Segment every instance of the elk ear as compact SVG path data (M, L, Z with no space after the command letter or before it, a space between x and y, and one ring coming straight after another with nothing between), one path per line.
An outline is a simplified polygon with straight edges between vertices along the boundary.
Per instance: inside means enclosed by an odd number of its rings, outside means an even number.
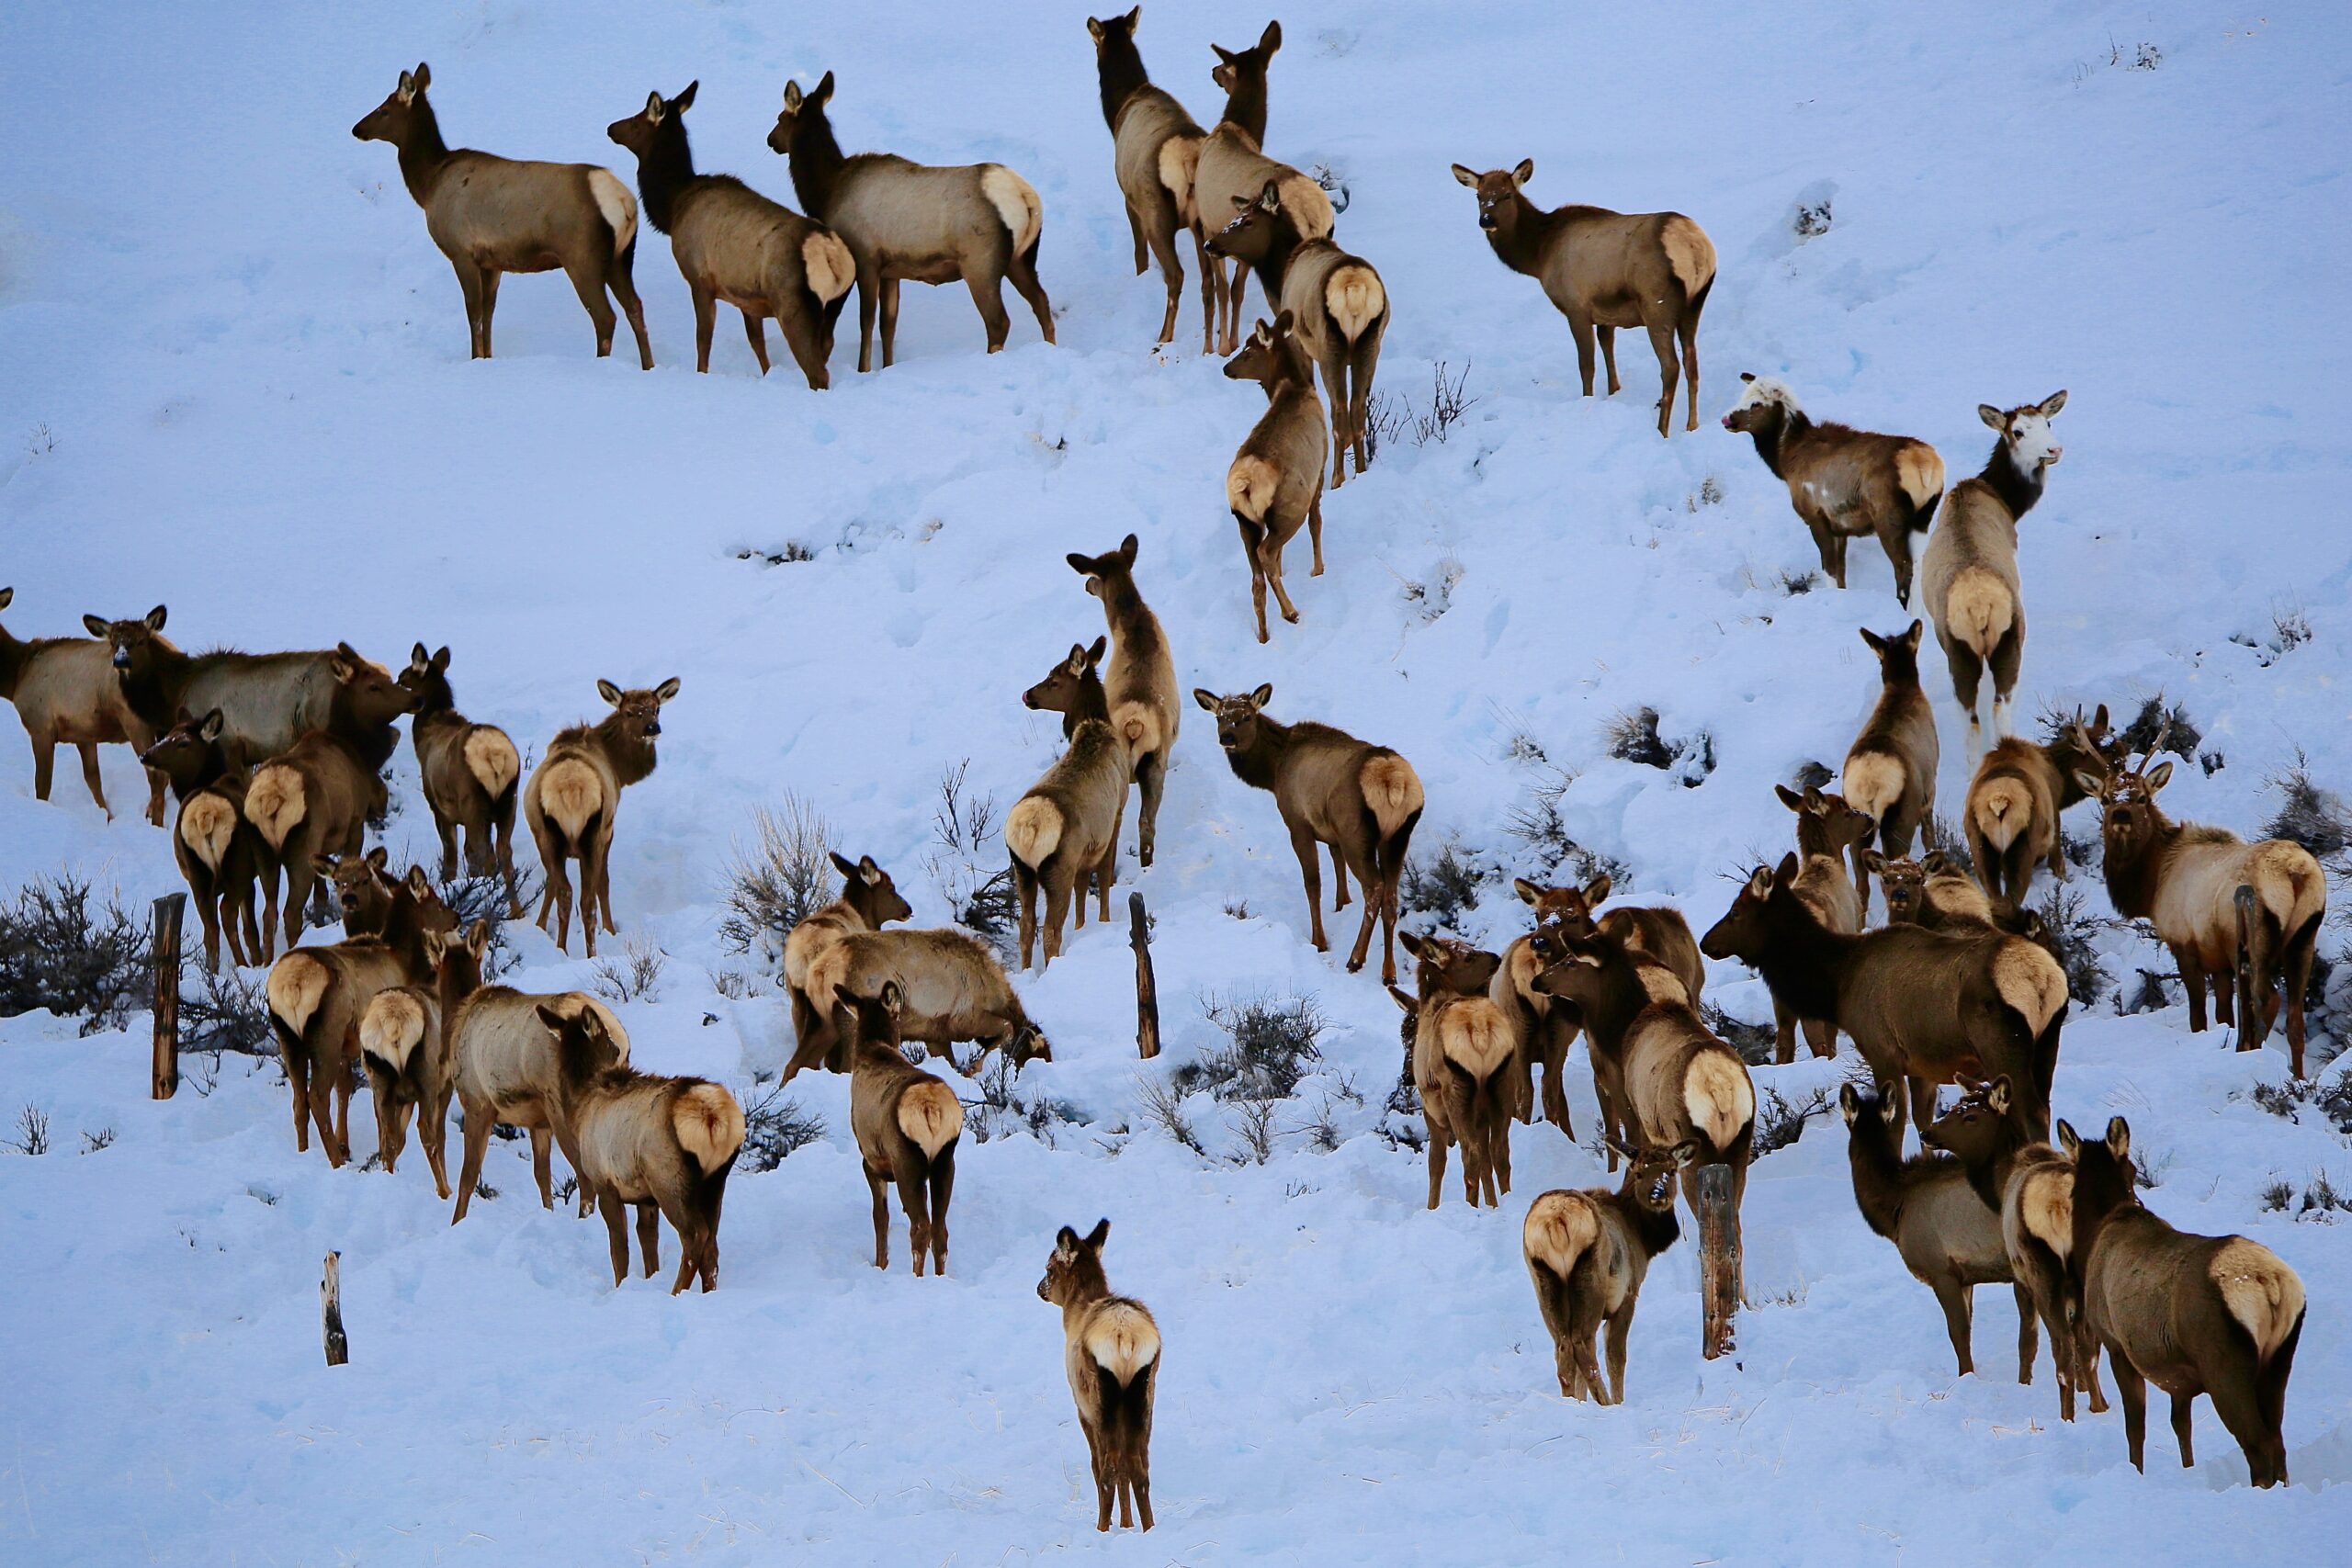
M1269 704L1273 694L1273 689L1270 682L1260 685L1250 695L1250 701L1253 709L1261 710Z
M426 62L420 62L413 73L413 85L416 91L423 92L429 87L431 80L429 66ZM2058 395L2063 399L2064 393Z
M1083 644L1073 643L1062 667L1072 676L1080 675L1087 666L1087 650Z
M413 645L410 664L411 670L423 671L429 667L430 660L428 651L420 640Z
M1775 872L1775 882L1781 886L1792 886L1798 874L1800 867L1796 854L1792 851L1786 854Z
M1279 185L1274 181L1269 180L1258 197L1256 205L1269 213L1278 212L1281 205Z
M1417 1000L1393 985L1386 986L1387 994L1408 1017L1418 1013L1419 1009Z
M1093 560L1090 558L1076 552L1070 552L1066 555L1066 561L1073 570L1080 574L1089 576L1095 575L1096 570Z
M1985 1102L1996 1113L2006 1114L2010 1107L2012 1097L2012 1082L2006 1074L1995 1078L1985 1089Z
M2131 1132L2126 1119L2120 1114L2111 1118L2107 1130L2105 1140L2107 1147L2116 1159L2122 1160L2130 1157ZM2063 400L2063 392L2057 396Z
M2167 760L2145 774L2145 783L2151 795L2162 789L2172 774L2174 764Z
M1589 908L1599 905L1608 897L1613 885L1612 878L1606 873L1596 876L1583 890L1583 897Z
M1805 798L1785 785L1777 784L1774 786L1776 795L1785 807L1792 811L1803 811Z
M396 95L403 105L413 103L417 89L417 85L413 74L407 71L401 71L396 91Z
M1101 22L1089 16L1086 24L1089 33L1098 43L1104 36L1104 29Z
M650 93L643 117L650 123L658 125L665 118L667 107L657 90Z
M1915 618L1905 635L1904 641L1908 650L1916 652L1920 644L1923 631L1923 624L1921 620Z
M605 679L599 679L596 683L597 694L611 705L617 707L621 705L623 698L622 691L613 682Z
M1110 1221L1105 1217L1099 1220L1097 1224L1084 1239L1084 1244L1089 1250L1099 1251L1107 1239L1110 1227Z
M313 872L322 877L332 879L338 865L338 857L331 854L321 853L312 855Z
M164 627L167 615L167 607L163 604L159 604L151 609L144 618L144 624L151 632L159 632Z
M1537 904L1544 891L1543 887L1524 878L1513 878L1513 889L1523 902L1532 906Z
M481 958L490 945L493 933L492 928L488 919L478 919L466 932L465 943L471 955L478 961Z
M657 703L664 704L675 697L681 688L681 680L674 676L666 680L654 690L654 695Z
M1947 874L1952 873L1955 868L1950 856L1943 851L1936 850L1928 852L1922 862L1923 870L1929 874Z
M1295 333L1296 324L1294 311L1286 308L1279 311L1271 326L1274 335L1286 336Z
M861 867L837 852L828 850L828 855L836 871L845 879L856 878L861 873Z
M103 639L108 637L109 630L109 623L100 616L94 615L84 615L83 623L86 630L94 637Z
M354 679L357 672L356 662L339 651L330 657L329 670L332 676L338 683L347 682Z
M198 728L198 736L207 742L218 740L225 726L225 716L221 709L215 707L209 711Z
M785 87L783 96L784 107L788 112L797 112L803 100L802 91L797 82L788 81ZM1090 28L1093 24L1090 17Z
M1409 954L1418 959L1423 957L1429 942L1427 939L1408 931L1397 932L1396 941Z
M1139 548L1139 539L1137 535L1131 533L1124 537L1117 552L1125 564L1131 567L1136 558Z
M2090 722L2089 728L2093 734L2103 733L2109 728L2109 709L2105 704L2101 704L2098 707Z
M686 87L670 100L671 112L682 114L692 106L698 91L698 79L690 82Z
M1515 186L1523 187L1532 177L1534 168L1532 157L1521 161L1510 173Z
M1677 1166L1689 1168L1696 1163L1700 1150L1695 1140L1685 1139L1674 1145L1668 1152Z
M1195 688L1193 694L1198 706L1212 713L1218 711L1219 700L1216 695L1204 688Z
M1887 640L1882 637L1866 627L1857 628L1862 640L1876 652L1883 653L1888 645Z
M373 850L368 852L365 857L368 863L377 871L381 872L386 869L389 860L389 848L380 844Z
M1086 652L1086 662L1089 667L1099 664L1107 650L1107 635L1100 636Z
M1280 49L1283 39L1282 28L1278 20L1270 20L1261 35L1257 47L1269 58Z
M1074 1230L1067 1224L1058 1229L1056 1240L1056 1256L1066 1258L1075 1256L1079 1239Z
M886 982L877 999L885 1010L895 1017L902 1010L904 999L902 987L898 980L892 979Z
M1477 173L1458 163L1451 165L1451 170L1457 182L1464 186L1475 189L1478 186L1479 176Z
M2056 416L2064 407L2067 398L2067 391L2061 389L2037 405L2038 411L2045 419Z
M1860 1096L1851 1083L1841 1084L1838 1094L1838 1102L1841 1114L1847 1124L1850 1127L1858 1121L1861 1107Z
M563 1034L568 1021L562 1015L545 1004L535 1006L535 1012L540 1022L551 1032L559 1036Z
M430 668L434 673L445 672L451 663L452 650L448 646L445 645L435 653L430 663Z
M1234 62L1238 57L1234 52L1212 42L1210 46L1221 62L1228 66Z
M2001 411L1988 404L1979 404L1978 412L1980 419L1984 424L1997 432L2006 433L2006 417Z
M1770 868L1758 866L1751 874L1747 886L1747 891L1750 896L1759 898L1768 897L1771 891L1773 874Z
M1864 852L1863 862L1865 870L1869 873L1875 874L1883 874L1886 868L1887 863L1883 855L1876 850L1868 850Z
M820 107L829 101L835 89L834 73L830 68L817 85L808 96L808 102L814 107Z
M431 897L434 891L430 878L422 865L412 865L406 878L407 885L412 894L420 898Z
M2061 1151L2071 1159L2078 1156L2080 1146L2079 1136L2070 1123L2062 1119L2055 1124L2055 1141Z
M2075 781L2086 795L2096 798L2103 793L2107 782L2084 770L2076 770L2074 775Z
M0 610L5 610L13 600L14 592L13 587L0 587Z

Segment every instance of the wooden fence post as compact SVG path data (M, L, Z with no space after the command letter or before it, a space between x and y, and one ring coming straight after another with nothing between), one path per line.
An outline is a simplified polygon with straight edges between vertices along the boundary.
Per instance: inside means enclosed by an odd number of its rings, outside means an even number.
M331 1250L325 1256L323 1275L321 1287L324 1351L328 1366L338 1366L347 1364L347 1341L340 1309L339 1251Z
M1734 1349L1733 1323L1740 1294L1742 1259L1736 1213L1734 1209L1732 1170L1721 1163L1702 1167L1697 1173L1698 1214L1701 1247L1702 1313L1702 1355L1710 1360L1729 1353Z
M1160 1055L1160 1032L1155 973L1149 951L1148 920L1142 894L1132 892L1129 898L1131 942L1136 958L1136 989L1138 1014L1138 1056L1148 1060Z
M175 892L153 901L153 968L152 1098L159 1101L174 1098L179 1082L177 1010L181 962L181 937L187 894Z

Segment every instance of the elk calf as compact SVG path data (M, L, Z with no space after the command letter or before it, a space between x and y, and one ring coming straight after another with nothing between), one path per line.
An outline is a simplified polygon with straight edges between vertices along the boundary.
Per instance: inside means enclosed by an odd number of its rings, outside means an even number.
M1258 381L1267 397L1268 406L1233 458L1226 480L1227 504L1237 523L1251 577L1251 594L1260 643L1269 641L1265 598L1270 581L1283 618L1295 625L1301 616L1287 594L1282 573L1283 549L1305 525L1313 547L1312 576L1323 574L1320 502L1327 436L1308 361L1293 331L1294 316L1285 309L1271 322L1261 320L1245 346L1224 367L1227 378Z
M1939 750L1932 710L1919 683L1917 655L1923 627L1916 619L1905 634L1889 638L1861 628L1859 634L1880 660L1883 692L1843 761L1842 784L1847 802L1875 823L1877 846L1891 857L1908 856L1917 834L1933 812ZM1871 893L1862 853L1870 840L1867 836L1850 847L1852 878L1857 886L1860 916L1867 918Z
M1172 343L1185 275L1174 243L1178 232L1190 232L1201 273L1204 355L1211 352L1222 295L1223 269L1210 259L1194 195L1194 176L1206 134L1171 95L1150 83L1134 39L1140 6L1123 16L1086 22L1096 49L1102 109L1114 141L1114 169L1135 244L1135 265L1138 276L1147 269L1147 252L1157 261L1166 285L1168 305L1158 342Z
M824 953L845 936L877 931L889 922L911 919L913 908L899 893L889 874L868 855L854 862L829 851L833 866L842 878L841 896L797 923L786 940L783 971L796 1032L796 1053L785 1077L814 1065L819 1055L837 1043L838 1033L826 1022L826 1015L808 989L811 970ZM838 1054L829 1065L836 1071L849 1071L852 1064Z
M2038 865L2046 863L2052 876L2063 882L2067 876L2059 817L2066 808L2097 794L2085 788L2086 780L2103 779L2109 771L2107 709L2101 705L2092 721L2066 723L2043 745L2012 739L2000 739L1982 759L1971 782L1963 811L1963 827L1977 875L1994 901L2022 906Z
M836 938L813 959L808 971L807 994L860 1005L879 1000L886 987L895 983L901 996L900 1035L945 1053L963 1077L976 1074L989 1049L1005 1050L1017 1069L1032 1060L1053 1060L1050 1043L1026 1014L1001 965L987 944L961 928L847 932ZM783 1083L840 1045L852 1062L857 1042L838 1037L842 1016L837 1006L828 1017L826 1033L802 1047L782 1077ZM968 1064L956 1062L949 1046L966 1040L980 1045Z
M2184 1469L2192 1466L2191 1410L2198 1393L2209 1394L2223 1425L2244 1451L2256 1488L2289 1482L2282 1419L2287 1386L2306 1313L2305 1290L2297 1273L2267 1248L2242 1235L2207 1236L2178 1231L2137 1201L2128 1122L2117 1115L2101 1143L2082 1144L2062 1122L2059 1135L2075 1160L2073 1265L2083 1318L2090 1336L2110 1356L2123 1412L2130 1458L2143 1471L2147 1382L2171 1395L2171 1419Z
M1983 929L1996 925L1994 907L1980 885L1941 851L1931 852L1922 860L1906 857L1891 860L1871 850L1864 857L1866 869L1879 879L1886 900L1888 924L1913 924L1938 931Z
M1522 1227L1522 1250L1542 1315L1555 1345L1556 1370L1563 1396L1607 1404L1623 1403L1627 1343L1639 1292L1651 1260L1672 1246L1681 1232L1672 1211L1679 1170L1697 1160L1697 1145L1686 1141L1670 1148L1625 1149L1626 1169L1619 1189L1555 1190L1540 1195L1531 1206ZM1610 1382L1602 1382L1595 1341L1604 1321L1608 1325Z
M396 679L417 698L410 728L424 795L433 814L442 847L441 877L445 882L457 877L458 829L465 833L465 862L469 876L483 876L495 869L505 879L511 919L523 917L513 863L513 837L521 771L519 755L509 736L497 727L471 722L457 710L447 673L452 654L447 645L429 656L421 641L413 646L410 664Z
M1114 1497L1118 1501L1121 1528L1152 1529L1148 1451L1161 1342L1155 1320L1141 1302L1111 1294L1100 1258L1110 1224L1105 1217L1082 1239L1069 1225L1061 1228L1036 1292L1041 1299L1061 1308L1066 1339L1065 1370L1089 1447L1098 1497L1098 1532L1110 1529Z
M313 865L330 887L334 904L340 913L345 936L379 934L388 919L397 878L389 873L389 848L381 844L363 854L320 855Z
M1228 95L1221 118L1202 145L1194 174L1194 203L1204 225L1232 213L1236 200L1254 200L1270 183L1276 186L1299 234L1306 239L1326 238L1333 231L1335 214L1329 197L1317 181L1290 165L1265 156L1261 150L1266 131L1268 65L1283 41L1279 21L1270 21L1257 44L1238 52L1210 45L1218 59L1211 79ZM1248 270L1238 262L1224 292L1225 317L1219 323L1219 353L1233 354L1238 341ZM1269 311L1279 309L1274 293L1265 294ZM1209 265L1221 270L1224 262L1213 259Z
M107 636L113 624L96 616L84 617L93 639L63 637L20 640L0 627L0 694L14 704L33 751L36 800L49 800L57 744L72 744L80 754L85 783L93 799L111 821L112 812L105 800L96 751L98 744L128 742L143 750L164 726L146 723L131 709L118 676L123 661ZM143 623L126 623L151 631L162 625L165 611L159 605ZM0 612L13 601L13 587L0 587ZM149 816L160 824L160 789Z
M487 920L476 920L461 939L430 931L425 934L423 952L433 976L432 984L390 987L375 994L361 1015L357 1032L361 1063L368 1077L378 1122L379 1147L387 1173L395 1173L413 1120L440 1200L452 1197L446 1164L447 1111L455 1089L455 1066L446 1022L445 996L477 975L492 933Z
M1606 366L1609 395L1621 389L1614 361L1614 333L1619 327L1645 329L1659 364L1662 385L1657 415L1661 438L1669 434L1677 370L1676 341L1681 343L1680 368L1688 386L1688 430L1696 431L1699 371L1695 333L1717 269L1714 246L1696 222L1679 213L1621 214L1602 208L1571 204L1547 212L1535 207L1522 193L1534 167L1529 158L1509 171L1476 172L1457 163L1451 172L1477 196L1479 222L1498 259L1513 271L1535 277L1550 300L1566 317L1575 340L1584 396L1592 396L1595 331Z
M174 832L174 856L190 890L202 923L208 970L219 973L220 939L225 926L232 961L237 966L259 961L262 949L254 911L254 886L261 848L257 834L243 815L246 775L231 765L220 744L222 716L216 708L199 719L185 716L140 756L142 764L164 776L181 806Z
M1395 981L1394 942L1398 886L1410 838L1426 802L1421 783L1409 763L1391 749L1364 743L1337 728L1307 720L1285 726L1263 715L1273 688L1267 682L1252 693L1221 697L1204 689L1194 689L1195 703L1216 716L1219 743L1235 775L1247 784L1272 792L1300 863L1316 950L1329 950L1321 918L1318 846L1329 845L1338 889L1334 913L1347 907L1349 873L1352 873L1364 897L1363 919L1346 966L1351 974L1363 967L1376 918L1383 930L1383 982Z
M851 1122L873 1201L876 1268L887 1270L888 1222L885 1185L896 1185L909 1224L911 1269L920 1278L929 1253L934 1274L944 1276L948 1247L947 1215L953 1187L956 1147L965 1119L960 1102L943 1079L909 1064L899 1052L899 1023L904 998L896 982L886 982L878 998L870 1002L840 1002L840 1008L855 1015L842 1021L843 1037L856 1040L851 1089Z
M522 812L539 851L547 879L537 924L546 931L551 908L555 911L558 949L567 952L573 892L565 863L577 858L581 868L582 928L587 954L594 957L599 918L606 933L616 933L609 904L609 855L620 792L655 772L661 708L679 692L680 681L674 676L653 688L623 690L605 679L597 682L598 693L615 710L595 725L579 724L559 731L531 775L523 792Z
M1125 740L1113 729L1107 700L1097 669L1108 637L1099 637L1091 649L1078 644L1045 680L1023 694L1026 707L1062 712L1069 742L1063 755L1007 814L1001 832L1018 892L1021 963L1025 970L1036 957L1038 893L1042 886L1046 899L1041 973L1060 952L1063 924L1075 891L1079 929L1086 924L1087 883L1091 877L1102 922L1110 920L1110 889L1115 878L1119 830L1132 765Z
M1144 869L1154 863L1157 818L1181 717L1181 697L1164 629L1136 588L1132 572L1138 547L1137 536L1129 534L1116 550L1102 556L1067 555L1068 563L1086 579L1086 592L1101 599L1112 640L1110 660L1103 675L1112 725L1125 743L1141 795L1138 818L1138 860Z
M1417 962L1417 997L1389 987L1391 996L1415 1024L1409 1066L1428 1125L1429 1209L1439 1206L1448 1149L1457 1143L1462 1146L1464 1197L1469 1205L1497 1207L1511 1183L1509 1131L1515 1101L1509 1074L1520 1043L1510 1017L1487 994L1500 958L1442 937L1418 938L1408 931L1401 940Z
M1778 798L1797 815L1797 843L1802 863L1794 891L1825 928L1852 935L1861 930L1861 903L1858 877L1848 873L1848 858L1867 843L1876 826L1871 818L1852 808L1843 798L1809 786L1801 795L1784 786L1775 786ZM1809 1049L1815 1057L1830 1057L1836 1055L1836 1027L1829 1020L1802 1020ZM1799 1021L1776 999L1776 1062L1784 1065L1793 1061L1795 1031Z

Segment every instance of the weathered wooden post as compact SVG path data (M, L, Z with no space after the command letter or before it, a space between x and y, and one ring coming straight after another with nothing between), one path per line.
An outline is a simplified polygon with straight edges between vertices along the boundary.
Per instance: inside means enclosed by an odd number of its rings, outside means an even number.
M159 1101L174 1098L179 1082L177 1010L181 960L181 934L187 894L174 893L154 900L153 908L153 968L152 1098Z
M1701 1249L1702 1310L1702 1353L1705 1359L1717 1359L1734 1349L1734 1318L1738 1303L1742 1268L1741 1247L1733 1200L1733 1174L1728 1165L1718 1163L1702 1167L1697 1173L1698 1214Z
M328 1366L338 1366L347 1364L347 1340L340 1309L339 1251L331 1250L325 1256L323 1275L321 1287L324 1351Z
M1160 1031L1154 967L1149 952L1148 920L1142 894L1132 891L1129 899L1132 946L1136 953L1139 1056L1144 1059L1155 1058L1160 1052Z

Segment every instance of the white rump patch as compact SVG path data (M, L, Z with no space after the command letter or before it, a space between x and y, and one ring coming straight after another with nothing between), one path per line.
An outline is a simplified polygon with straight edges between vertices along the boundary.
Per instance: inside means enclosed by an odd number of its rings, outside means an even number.
M634 197L618 178L608 169L592 168L588 175L590 189L599 209L614 233L613 254L617 256L633 243L637 230L637 205Z

